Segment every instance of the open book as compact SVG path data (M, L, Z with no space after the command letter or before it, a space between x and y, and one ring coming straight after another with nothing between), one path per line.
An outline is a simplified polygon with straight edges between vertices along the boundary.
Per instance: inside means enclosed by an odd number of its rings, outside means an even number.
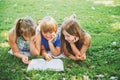
M63 63L61 59L53 59L49 61L47 61L44 59L32 59L27 68L27 71L32 70L47 70L60 71L64 71L64 68Z

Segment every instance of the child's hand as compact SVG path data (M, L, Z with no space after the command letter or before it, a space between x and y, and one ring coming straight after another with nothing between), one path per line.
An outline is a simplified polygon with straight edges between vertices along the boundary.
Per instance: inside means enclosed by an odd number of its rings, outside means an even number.
M34 45L37 41L37 36L35 36L37 35L33 36L29 39L28 43L31 45L31 44Z
M29 60L28 63L29 65L32 60Z
M69 43L74 43L78 41L79 39L79 37L74 37L74 39Z
M26 64L29 64L28 56L24 55L22 58L22 62Z
M46 60L49 61L53 58L48 54L46 54L45 57Z
M32 37L31 37L30 41L35 42L37 41L37 36L36 35Z
M74 39L74 43L78 41L79 39L79 37L75 37Z
M79 56L81 55L76 55L76 59L79 60L85 60L86 59L86 55L84 53L83 55Z
M77 60L76 56L70 55L67 57L71 58L71 59L76 61Z
M52 40L56 37L56 33L54 32L52 33L51 34L51 38L47 41L54 41Z

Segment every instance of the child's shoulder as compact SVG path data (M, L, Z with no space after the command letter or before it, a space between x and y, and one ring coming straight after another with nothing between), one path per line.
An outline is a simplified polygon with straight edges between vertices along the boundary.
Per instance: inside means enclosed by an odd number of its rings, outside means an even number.
M13 33L14 32L14 28L11 28L9 31L9 33Z
M9 40L7 41L13 41L11 42L15 41L16 35L15 37L14 28L13 28L9 30L7 39Z
M91 38L90 34L86 33L85 34L85 38L90 39L91 39Z
M9 30L8 35L10 36L14 36L14 28L13 28Z
M86 33L85 32L84 40L84 44L89 45L90 45L91 41L91 37L90 34Z

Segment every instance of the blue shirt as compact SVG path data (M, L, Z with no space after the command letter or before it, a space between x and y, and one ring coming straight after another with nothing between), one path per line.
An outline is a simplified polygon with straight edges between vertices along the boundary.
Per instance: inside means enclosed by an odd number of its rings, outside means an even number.
M61 35L60 32L61 30L58 26L58 30L56 38L55 38L52 42L55 47L60 47L61 46L60 35ZM41 44L45 47L46 51L50 51L49 44L48 45L48 40L46 40L42 35L42 39Z

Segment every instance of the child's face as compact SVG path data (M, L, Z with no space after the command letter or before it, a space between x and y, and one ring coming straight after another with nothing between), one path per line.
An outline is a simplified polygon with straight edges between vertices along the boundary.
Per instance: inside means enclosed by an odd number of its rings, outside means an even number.
M30 41L33 36L31 36L28 34L29 35L25 34L22 34L23 39L27 41ZM34 36L35 36L35 35L34 34Z
M24 36L26 35L22 35L22 38L23 36L24 40L29 41L30 39L31 38Z
M64 36L66 41L71 42L72 42L75 38L76 37L70 34L65 30L62 31L64 32L62 32Z
M48 40L52 40L56 37L56 33L54 32L45 32L47 33L42 32L43 37Z

